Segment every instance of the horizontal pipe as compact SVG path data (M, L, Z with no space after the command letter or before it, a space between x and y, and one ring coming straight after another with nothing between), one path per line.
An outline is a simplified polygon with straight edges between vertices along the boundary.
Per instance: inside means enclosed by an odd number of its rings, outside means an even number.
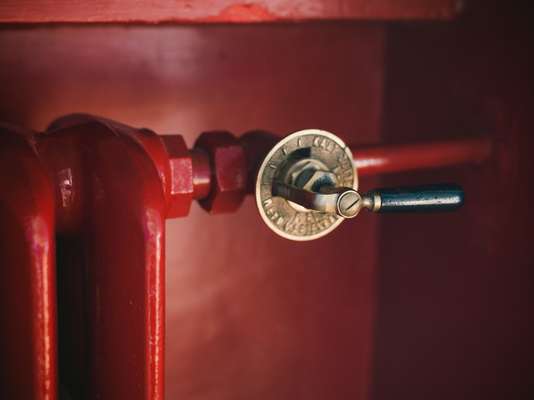
M481 163L490 157L492 150L492 140L488 138L471 138L469 139L456 139L428 142L418 142L405 144L391 145L380 144L367 146L350 146L353 153L355 166L359 177L428 169L436 168L451 167L460 165ZM194 199L204 199L209 193L211 189L213 171L206 153L196 149L190 151L193 161L193 175ZM246 151L255 161L258 166L272 145L265 149L255 152L256 147L260 147L257 142L255 146L247 146ZM249 171L254 180L257 166ZM248 190L252 193L254 184Z
M352 149L358 176L368 176L409 171L456 166L457 165L481 163L490 157L492 150L492 141L488 138L475 138L471 139L455 139L423 143L416 143L396 145L354 146L350 146Z
M191 149L190 154L192 159L193 171L193 198L198 200L206 197L209 195L211 188L211 168L208 154L200 149Z

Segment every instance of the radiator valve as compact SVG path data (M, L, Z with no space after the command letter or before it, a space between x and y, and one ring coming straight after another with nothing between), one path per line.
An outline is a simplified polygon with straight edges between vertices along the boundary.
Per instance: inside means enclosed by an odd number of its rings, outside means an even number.
M260 214L265 222L275 233L290 240L303 241L317 239L331 232L345 220L356 217L362 209L380 213L410 211L450 211L459 208L463 203L463 189L457 185L449 184L430 185L401 188L376 189L363 194L358 191L358 179L351 152L344 142L332 133L316 129L309 129L293 133L277 143L267 155L259 169L256 184L256 200Z

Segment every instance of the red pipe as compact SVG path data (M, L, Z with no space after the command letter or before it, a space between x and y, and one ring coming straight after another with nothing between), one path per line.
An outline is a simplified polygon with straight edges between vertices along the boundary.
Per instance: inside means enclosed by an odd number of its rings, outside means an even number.
M492 140L488 138L469 138L393 145L349 146L353 152L355 165L359 177L418 170L448 167L467 164L475 164L483 162L491 156L492 148ZM193 161L193 177L194 199L202 199L209 195L214 172L206 153L195 149L190 151ZM247 140L248 145L244 147L250 161L248 174L251 179L255 180L256 171L265 155L273 145L266 136L255 141ZM248 189L249 193L253 191L253 184Z
M0 125L0 188L0 284L0 351L2 362L0 369L0 399L23 399L44 400L57 399L57 339L55 255L55 220L53 188L32 144L33 133L5 125Z
M433 142L396 145L381 145L360 147L356 146L350 146L353 151L358 176L369 176L388 173L395 173L416 170L447 167L465 164L474 164L482 162L490 157L492 150L492 141L488 138L476 138L472 139L456 139Z
M209 195L211 186L211 168L208 154L200 149L194 149L189 151L192 159L193 171L193 199L201 199L205 198Z

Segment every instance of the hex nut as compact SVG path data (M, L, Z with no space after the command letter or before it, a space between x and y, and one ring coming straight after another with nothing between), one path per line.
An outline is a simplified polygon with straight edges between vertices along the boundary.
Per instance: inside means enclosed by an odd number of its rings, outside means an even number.
M209 212L213 214L228 213L236 211L243 201L246 194L247 176L247 165L245 152L238 139L228 132L225 131L203 132L196 142L194 147L202 149L209 155L212 172L212 176L211 189L209 195L204 199L199 200L200 205Z
M318 183L321 186L330 186L335 187L336 185L337 179L335 174L329 171L315 170L313 173L302 187L303 189L311 191L318 191Z
M186 216L189 212L193 197L193 172L192 159L184 140L181 135L166 135L161 137L168 156L170 172L169 177L170 181L167 187L169 188L169 198L167 212L167 218L173 218Z

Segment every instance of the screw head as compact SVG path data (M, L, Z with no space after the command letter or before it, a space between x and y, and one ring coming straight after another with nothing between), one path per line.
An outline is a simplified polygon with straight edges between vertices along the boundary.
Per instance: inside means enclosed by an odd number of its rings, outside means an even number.
M359 212L363 206L363 202L361 197L359 193L354 190L350 189L342 193L339 197L337 201L337 214L344 218L353 218L358 215Z

